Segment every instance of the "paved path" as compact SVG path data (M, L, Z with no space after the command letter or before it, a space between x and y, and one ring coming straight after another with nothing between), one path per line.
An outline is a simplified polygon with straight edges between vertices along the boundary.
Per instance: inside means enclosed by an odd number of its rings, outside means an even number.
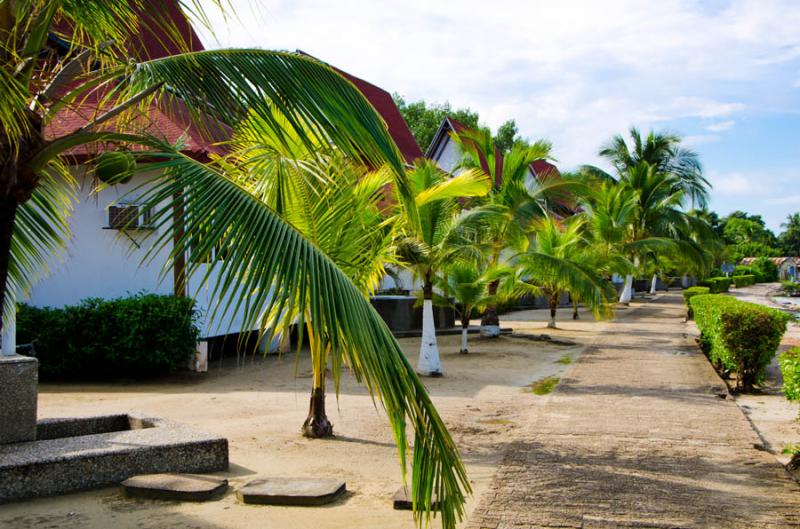
M672 292L648 304L622 311L604 334L571 368L556 391L543 406L532 408L528 430L512 443L490 490L483 496L466 526L470 529L577 528L671 528L770 529L800 527L800 488L770 454L756 449L759 439L735 403L717 395L726 393L725 387L685 333L680 296Z

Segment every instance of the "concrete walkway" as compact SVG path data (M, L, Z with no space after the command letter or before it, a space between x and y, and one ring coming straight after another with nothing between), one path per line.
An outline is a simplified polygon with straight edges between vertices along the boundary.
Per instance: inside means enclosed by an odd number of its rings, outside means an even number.
M688 528L755 529L800 527L800 488L770 454L757 449L760 440L736 404L723 397L727 389L687 335L679 293L669 293L652 302L620 311L616 320L607 326L607 332L574 364L544 406L533 407L526 431L507 447L508 452L491 488L482 498L466 526L471 529L576 528Z

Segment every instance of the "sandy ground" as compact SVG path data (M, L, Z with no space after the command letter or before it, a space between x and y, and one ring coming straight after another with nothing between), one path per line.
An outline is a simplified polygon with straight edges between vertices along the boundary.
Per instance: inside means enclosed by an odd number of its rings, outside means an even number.
M800 443L800 422L798 418L800 407L797 403L787 401L781 390L782 386L782 378L776 356L768 368L765 383L758 394L748 395L737 395L736 400L758 432L766 448L775 455L782 464L787 464L791 456L781 453L786 445ZM739 289L732 289L731 294L740 299L776 308L781 307L768 295L780 286L776 283L760 284ZM800 323L790 322L781 344L780 352L795 346L800 346Z
M297 433L306 413L310 376L307 357L285 356L252 359L240 366L228 359L205 375L146 384L81 385L41 385L40 390L40 418L130 412L158 415L226 436L230 442L231 471L222 474L232 482L230 492L221 500L200 504L122 499L115 487L0 506L0 526L4 529L38 528L125 529L344 528L362 527L413 528L411 512L392 510L391 495L402 483L396 452L385 416L375 409L367 393L350 378L344 378L338 403L329 395L329 418L333 421L336 437L328 440L307 440ZM571 321L571 310L560 310L560 330L544 330L545 311L523 311L502 316L502 324L522 333L543 333L578 343L574 346L561 346L511 337L489 340L470 338L470 355L458 355L460 336L439 337L445 378L425 380L439 410L461 450L475 492L467 507L468 514L489 484L507 443L515 437L523 412L549 398L525 391L525 386L544 377L561 374L567 367L564 358L575 359L605 325L584 314L578 322ZM321 508L249 506L238 504L232 490L256 476L321 476L345 478L349 493L337 503ZM419 339L409 338L400 341L411 362L416 363Z

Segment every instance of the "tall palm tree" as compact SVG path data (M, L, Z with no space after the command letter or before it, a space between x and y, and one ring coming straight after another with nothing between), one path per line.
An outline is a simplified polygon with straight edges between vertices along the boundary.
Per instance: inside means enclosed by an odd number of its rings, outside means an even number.
M597 260L583 235L585 220L577 216L561 222L549 215L533 223L531 234L531 243L527 251L518 256L517 262L523 274L529 277L529 282L547 298L550 311L550 320L547 327L555 328L557 311L562 294L571 293L576 299L580 299L597 317L610 313L609 302L614 296L615 292L613 287L596 266Z
M433 307L434 283L437 275L454 255L465 247L456 243L460 235L457 229L457 216L461 208L460 198L484 196L491 186L488 178L481 170L467 170L454 177L444 172L431 160L418 160L416 167L409 172L408 181L415 200L399 205L399 213L402 219L397 249L400 262L414 271L415 276L422 280L423 305L423 326L417 372L426 376L439 376L443 374L438 350L433 317Z
M481 203L470 211L463 223L478 227L483 234L481 244L488 260L488 267L499 265L504 251L524 251L528 244L527 231L533 221L545 215L549 209L548 198L564 194L573 184L568 181L536 182L531 179L530 165L536 160L549 158L551 145L546 140L540 140L529 146L515 144L505 156L496 147L490 133L485 130L467 130L452 135L463 156L459 167L485 171L495 186ZM481 335L494 337L499 335L499 320L496 303L489 303L481 319ZM495 281L490 284L489 295L494 297L500 282Z
M681 190L697 207L705 207L708 201L710 184L703 175L702 165L696 152L681 145L682 138L675 134L651 131L644 138L636 127L631 127L629 132L632 145L629 146L624 137L616 134L598 153L608 160L620 174L644 162L656 167L658 171L672 176L675 190Z
M219 305L213 310L219 319L241 310L246 328L269 329L287 314L300 314L300 329L308 325L315 337L324 337L332 355L343 355L355 376L382 402L392 427L404 476L410 447L406 432L410 424L414 431L411 489L418 522L430 521L433 495L438 496L444 526L451 529L462 516L465 495L471 490L458 451L424 388L393 336L359 289L332 260L246 187L227 176L227 165L219 161L201 162L141 130L141 116L156 104L167 111L187 111L200 128L216 130L232 127L249 114L257 113L276 136L285 140L284 126L272 118L274 107L280 108L304 143L333 144L344 154L377 166L390 163L398 202L413 201L399 154L379 116L352 84L328 67L306 56L262 50L216 50L149 59L119 44L135 40L142 30L143 12L161 12L145 0L127 2L47 0L0 1L0 82L5 90L0 102L0 299L6 322L13 312L13 293L26 288L51 253L58 250L69 236L67 219L76 183L64 153L87 142L135 147L136 158L158 174L142 190L142 201L152 208L152 221L158 229L149 258L163 251L170 255L165 271L192 251L200 262L212 262L215 247L224 242L226 254L211 288ZM93 100L96 110L87 125L52 139L44 136L45 127L63 107ZM66 53L55 54L48 41L50 34L66 45ZM186 264L186 275L202 273L199 264ZM186 211L179 223L173 222L175 211ZM178 33L168 26L165 36Z

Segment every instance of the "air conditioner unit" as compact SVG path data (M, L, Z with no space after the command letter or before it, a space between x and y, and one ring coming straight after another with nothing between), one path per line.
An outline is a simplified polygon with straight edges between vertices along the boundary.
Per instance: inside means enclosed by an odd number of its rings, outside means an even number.
M124 230L146 229L151 227L151 213L149 209L139 205L128 204L126 205L117 205L108 207L108 225L109 229Z

